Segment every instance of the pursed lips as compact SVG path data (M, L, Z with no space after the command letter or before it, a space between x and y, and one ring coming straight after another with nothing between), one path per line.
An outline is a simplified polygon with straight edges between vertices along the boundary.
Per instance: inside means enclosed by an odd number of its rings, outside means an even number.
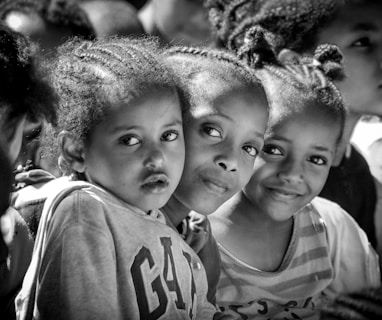
M169 183L170 182L168 177L165 173L161 172L159 173L152 173L147 176L144 180L140 188L160 191L168 187Z
M224 194L231 189L231 183L225 180L214 177L206 176L201 176L201 180L208 190L213 192L219 194L219 195Z

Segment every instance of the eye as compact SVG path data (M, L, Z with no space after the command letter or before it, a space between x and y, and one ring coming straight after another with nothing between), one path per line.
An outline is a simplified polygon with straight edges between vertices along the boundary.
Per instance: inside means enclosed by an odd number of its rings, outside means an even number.
M264 145L263 150L262 148L262 152L263 152L270 155L281 155L283 154L281 150L277 147L273 145Z
M316 165L322 166L327 164L327 160L324 158L320 156L312 156L308 158L308 162L309 161Z
M140 140L137 137L129 135L130 136L124 136L119 139L119 140L122 145L129 146L134 146L140 144Z
M252 157L256 157L258 155L258 151L255 147L248 145L249 146L244 146L243 149Z
M164 141L173 141L177 139L179 135L180 134L176 131L172 130L170 131L166 131L166 132L162 134L161 140Z
M214 128L210 126L204 126L203 128L203 132L204 132L208 135L212 137L215 137L222 138L222 135L220 131L215 128Z
M372 45L372 43L369 37L368 37L365 36L358 39L351 44L352 47L356 47L360 48L371 47Z

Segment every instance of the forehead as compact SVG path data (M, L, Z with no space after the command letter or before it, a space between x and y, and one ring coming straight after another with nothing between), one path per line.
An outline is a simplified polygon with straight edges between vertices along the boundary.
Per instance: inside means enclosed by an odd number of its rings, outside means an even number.
M333 21L328 26L329 29L337 28L338 31L352 31L356 32L361 31L382 31L382 1L360 1L360 3L348 3L341 6L337 15Z

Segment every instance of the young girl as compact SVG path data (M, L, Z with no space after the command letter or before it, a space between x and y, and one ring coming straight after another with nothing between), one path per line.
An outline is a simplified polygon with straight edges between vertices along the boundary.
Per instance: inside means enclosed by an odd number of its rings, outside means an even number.
M365 160L357 150L349 145L354 126L363 114L382 115L382 92L381 88L382 74L381 61L382 49L382 2L378 0L239 0L233 1L221 0L210 0L210 18L219 39L223 45L236 52L243 43L245 33L251 26L259 25L271 32L277 43L275 49L277 53L285 47L301 53L311 53L319 44L330 43L337 45L343 54L346 79L337 84L349 108L342 142L339 147L321 196L336 202L353 216L366 233L373 246L376 247L374 216L376 201L376 190L372 176Z
M38 228L47 239L38 273L36 304L34 317L44 319L151 319L212 319L216 309L206 300L207 284L204 268L195 253L181 238L178 232L165 224L164 215L157 209L165 205L178 183L183 169L184 154L181 110L173 76L155 56L155 47L149 43L126 39L107 39L94 42L71 42L62 48L53 72L53 82L60 97L58 120L53 137L57 137L61 152L61 165L78 177L89 182L82 189L68 193L53 205L53 216L48 229ZM23 283L28 283L34 263L34 259ZM28 292L23 290L18 299L18 306ZM70 187L74 182L65 182L66 178L59 178ZM46 203L50 203L49 195Z
M324 76L339 77L341 55L333 46L319 47L314 59L308 59L288 65L266 64L258 65L257 54L253 55L252 48L262 41L262 32L256 28L249 30L245 45L239 53L248 57L254 67L258 68L270 99L271 112L262 150L254 167L254 173L246 187L217 210L211 217L212 230L218 242L222 260L222 272L217 293L217 303L222 309L240 319L310 319L318 317L318 312L326 298L341 292L346 292L379 285L380 281L377 256L369 245L366 235L346 212L334 203L317 197L324 185L344 129L345 115L342 99L334 84Z
M167 61L176 73L181 76L180 81L182 96L186 109L183 116L186 150L186 157L184 171L179 185L163 210L170 219L170 223L178 228L202 259L207 272L209 284L209 300L214 301L216 287L219 277L219 264L220 258L217 249L206 256L202 247L207 246L215 247L215 242L211 235L208 222L204 216L213 212L247 183L251 175L254 161L261 149L268 116L268 106L265 94L253 70L232 55L224 51L186 47L174 47L166 50Z

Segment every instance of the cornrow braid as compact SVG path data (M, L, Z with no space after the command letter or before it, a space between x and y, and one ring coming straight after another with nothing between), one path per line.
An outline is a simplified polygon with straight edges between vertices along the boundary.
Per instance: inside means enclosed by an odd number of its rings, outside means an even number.
M356 320L376 320L382 319L382 287L370 289L362 291L338 296L333 303L326 307L321 312L321 320L350 320L348 319Z
M127 105L133 100L154 90L167 90L174 91L176 87L176 80L172 73L162 60L157 42L149 38L141 39L141 43L132 39L114 37L91 41L78 39L73 39L58 48L58 54L51 67L51 79L59 98L58 118L57 125L48 127L44 136L45 153L56 161L58 154L56 140L58 133L64 130L72 133L79 143L85 145L88 141L91 130L104 118L105 114L117 104L122 102Z
M235 0L229 4L223 0L212 0L207 4L210 11L210 21L215 32L223 46L235 51L242 46L246 31L252 26L259 25L273 33L278 40L276 50L277 51L281 50L287 44L288 48L301 52L314 47L319 29L328 21L334 18L345 1L329 0L287 0L283 1L275 0Z
M334 84L333 81L341 80L344 76L342 62L342 55L337 46L333 45L322 45L317 48L313 57L297 55L289 50L284 50L290 53L290 60L280 61L276 56L273 48L272 43L269 39L273 39L269 32L257 25L248 30L244 39L244 44L239 48L238 53L239 57L244 60L253 68L261 73L266 78L269 76L278 78L283 82L298 91L304 92L304 96L309 96L318 102L326 106L326 109L333 114L340 120L342 130L343 130L345 121L345 108L341 93Z
M243 62L232 54L227 51L221 50L212 49L195 47L179 47L175 46L170 48L165 51L165 55L169 56L178 54L186 56L194 57L195 59L200 58L205 58L214 61L218 61L229 64L237 68L237 71L245 75L252 77L256 77L253 71L247 64Z

